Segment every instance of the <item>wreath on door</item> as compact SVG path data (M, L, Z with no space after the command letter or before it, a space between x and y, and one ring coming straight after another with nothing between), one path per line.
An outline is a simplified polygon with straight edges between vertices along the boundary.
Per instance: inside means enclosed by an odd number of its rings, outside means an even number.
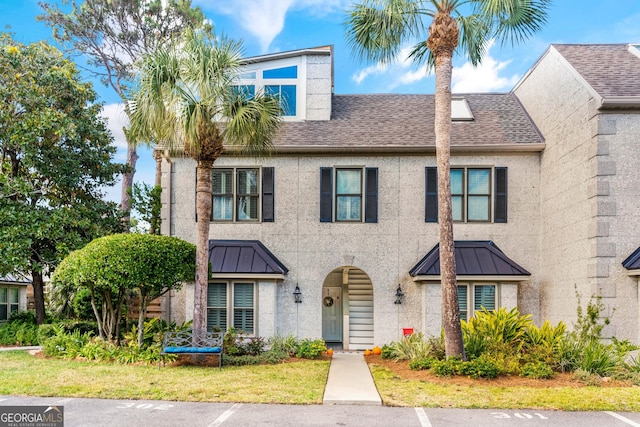
M327 296L323 299L323 303L325 307L330 307L333 305L334 301L332 297L331 296Z

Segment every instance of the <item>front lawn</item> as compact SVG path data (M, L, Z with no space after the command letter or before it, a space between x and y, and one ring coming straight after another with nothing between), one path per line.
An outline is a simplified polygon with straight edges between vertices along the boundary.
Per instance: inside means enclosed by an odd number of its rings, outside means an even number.
M240 366L224 366L221 372L214 366L166 366L160 369L155 365L122 365L110 363L61 360L34 356L24 351L2 351L0 355L0 395L50 396L119 399L139 399L185 401L216 402L318 404L322 402L329 366L329 360L297 360L274 365Z

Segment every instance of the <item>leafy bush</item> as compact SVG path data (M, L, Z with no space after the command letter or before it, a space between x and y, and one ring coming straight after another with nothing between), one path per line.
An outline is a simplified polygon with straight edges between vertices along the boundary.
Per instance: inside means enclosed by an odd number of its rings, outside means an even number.
M401 340L389 344L391 358L397 361L402 360L411 360L430 357L433 357L434 349L430 340L425 340L422 333L418 332L403 337ZM383 346L382 350L383 354L385 350ZM385 358L384 354L382 357Z
M30 323L8 321L0 324L0 345L17 345L21 346L32 345L36 345L39 343L38 338L38 326Z
M268 343L269 351L272 352L289 355L286 357L292 357L296 355L298 346L298 340L293 335L289 335L285 337L279 336L277 335L269 338Z
M414 359L409 362L409 368L412 370L426 370L431 368L433 364L434 359L430 358L431 357L428 357L424 358L420 358Z
M486 352L510 352L519 353L523 343L523 339L525 332L532 324L531 315L521 315L516 307L509 311L504 308L489 311L483 308L482 310L476 311L474 316L468 322L463 320L461 322L466 354L472 358L476 358Z
M435 375L443 377L448 377L456 375L460 375L462 371L462 366L463 362L459 359L454 357L444 360L434 360L431 369Z
M394 354L393 348L390 345L384 344L381 349L381 358L384 359L392 359Z
M82 335L78 329L70 333L66 332L64 326L61 324L57 324L53 326L53 328L55 334L41 343L45 355L52 357L61 357L69 359L74 359L79 355L81 350L91 338L91 333L83 333Z
M264 352L266 344L264 338L260 337L251 337L241 341L238 345L240 349L240 353L244 355L259 356Z
M537 379L551 379L555 375L554 371L551 366L543 362L539 361L540 362L529 362L524 365L521 372L522 377Z
M234 366L257 365L262 364L263 360L260 356L250 355L233 355L231 356L227 356L223 358L223 363L226 365Z
M498 377L499 369L497 365L488 354L484 354L477 358L460 363L460 374L476 379L481 378L489 379Z
M326 351L326 347L325 343L323 339L307 339L302 340L298 345L296 356L300 358L311 359L316 359L320 358L323 352Z
M547 320L543 325L539 328L532 324L525 330L523 351L525 354L525 360L533 362L542 362L560 369L560 366L558 362L562 354L563 342L566 338L566 325L560 321L554 328Z
M582 356L578 362L578 368L586 372L596 374L602 376L608 376L616 366L620 365L622 361L619 356L615 351L612 345L604 344L598 341L590 341L582 348Z

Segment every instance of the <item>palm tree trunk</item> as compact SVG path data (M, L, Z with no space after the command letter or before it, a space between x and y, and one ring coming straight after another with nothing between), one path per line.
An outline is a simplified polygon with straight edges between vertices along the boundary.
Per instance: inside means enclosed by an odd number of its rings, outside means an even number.
M454 247L450 177L450 143L451 121L451 91L452 55L443 54L436 58L435 128L436 146L436 156L438 175L438 204L440 269L441 275L443 320L445 343L445 352L447 357L456 356L464 357L464 347L462 339L458 301Z
M197 165L196 190L196 204L197 226L196 249L196 272L194 288L194 297L193 330L196 335L206 331L207 321L207 294L209 263L209 227L212 209L212 175L213 161L207 160L198 160Z

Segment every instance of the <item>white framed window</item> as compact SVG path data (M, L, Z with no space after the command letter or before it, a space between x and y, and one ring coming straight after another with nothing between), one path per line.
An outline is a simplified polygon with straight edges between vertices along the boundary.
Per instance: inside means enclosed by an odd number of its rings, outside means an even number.
M230 327L241 330L243 334L254 335L256 328L255 321L256 293L257 295L255 282L245 281L217 281L208 283L207 298L207 330L218 330L225 331Z
M238 83L235 87L252 96L258 91L262 91L267 94L277 96L280 100L282 104L284 117L294 118L300 116L298 109L298 90L299 82L298 78L299 74L298 65L287 65L283 64L283 66L275 66L272 68L254 70L241 74Z
M15 287L0 287L0 322L8 320L12 313L19 311L19 288Z
M467 321L474 316L474 312L482 309L493 310L497 308L498 304L498 285L495 283L462 283L458 282L458 301L461 320Z

